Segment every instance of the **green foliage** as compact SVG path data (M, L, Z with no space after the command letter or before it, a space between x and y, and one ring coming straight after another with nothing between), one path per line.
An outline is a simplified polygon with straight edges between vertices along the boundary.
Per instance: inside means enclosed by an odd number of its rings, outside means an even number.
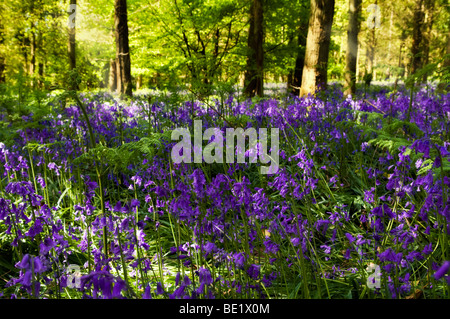
M246 115L242 115L240 116L232 116L226 117L226 123L232 127L236 127L234 128L240 127L244 128L247 127L248 123L252 123L255 121Z
M142 160L142 158L147 158L151 162L156 155L162 156L161 149L163 141L170 142L171 135L171 131L168 130L163 133L153 133L148 137L141 138L139 141L126 143L117 147L110 148L100 144L95 147L90 149L85 153L73 160L74 165L75 164L89 163L95 161L99 161L105 165L106 165L107 169L111 169L113 173L124 172L130 164L136 163Z
M352 126L361 131L363 136L369 137L368 143L373 145L381 149L389 151L392 154L398 154L403 148L403 155L408 155L413 163L422 158L424 154L413 152L411 148L413 141L424 137L424 132L414 123L407 121L389 117L385 117L382 113L357 111L357 120L354 122L349 122L342 125L348 127ZM425 174L432 169L434 174L439 177L442 172L448 172L450 169L450 161L444 160L441 164L442 167L436 168L434 163L439 156L438 152L436 148L431 148L429 154L430 158L424 160L417 174ZM444 145L443 140L438 137L431 137L431 142L437 145Z
M130 0L127 4L133 82L140 76L143 80L141 87L156 87L163 89L180 85L200 96L204 97L213 93L217 84L230 82L234 85L239 83L245 70L248 53L247 37L250 1L225 0L197 1L163 0L144 4L140 1ZM5 40L0 42L0 57L5 57L7 62L5 71L7 83L20 84L20 72L25 72L25 86L31 87L38 83L40 88L63 87L68 75L67 38L67 3L44 0L40 2L7 0L0 10L2 21L14 21L14 24L0 24L0 33ZM306 39L308 25L310 0L275 0L264 2L264 69L266 81L284 82L294 72L296 59L305 49L304 45L299 45L299 38ZM115 58L114 21L114 2L103 0L88 1L78 0L76 24L77 58L77 68L82 80L79 89L84 90L107 87L110 60ZM370 3L363 1L360 19L361 28L359 37L361 45L359 60L360 79L368 58L364 55L370 42L376 41L373 81L383 79L388 68L391 77L401 77L405 71L409 47L408 37L412 35L413 24L409 23L415 2L409 0L396 6L385 1L378 2L382 15L382 24L375 31L375 39L370 38L372 30L365 24L369 13L365 10ZM348 0L336 0L332 36L329 52L328 75L332 79L342 82L345 68L346 34L348 19ZM434 26L438 32L430 46L429 59L435 67L431 67L427 74L441 83L449 83L448 68L441 61L445 53L448 14L448 5L445 10L435 10ZM31 43L34 36L36 40L35 65L34 74L31 74ZM43 74L37 72L41 65Z

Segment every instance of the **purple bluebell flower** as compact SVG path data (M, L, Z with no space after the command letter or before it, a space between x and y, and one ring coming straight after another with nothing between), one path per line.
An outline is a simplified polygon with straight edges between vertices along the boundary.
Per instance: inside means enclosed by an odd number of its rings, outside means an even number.
M450 261L445 261L442 265L434 274L435 279L437 280L441 279L444 275L450 271Z
M252 264L248 267L247 272L247 273L250 277L251 278L255 280L259 278L260 272L260 266L258 265Z
M211 274L209 270L205 268L201 268L198 270L199 278L199 282L204 284L207 285L211 285L213 281Z
M162 285L161 282L157 282L156 293L158 295L163 295L165 293Z
M151 293L150 290L150 286L148 283L144 290L144 292L142 296L142 299L152 299Z

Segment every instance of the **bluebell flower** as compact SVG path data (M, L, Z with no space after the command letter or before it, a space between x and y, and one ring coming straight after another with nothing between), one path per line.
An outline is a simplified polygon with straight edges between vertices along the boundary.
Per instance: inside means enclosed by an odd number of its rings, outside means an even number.
M199 282L205 284L205 285L209 285L213 283L213 279L212 279L210 271L208 269L200 267L198 271L199 277Z
M150 290L150 286L148 283L144 290L144 292L142 296L142 299L152 299L151 293Z
M434 274L435 279L438 280L442 278L445 274L449 272L450 268L450 261L445 261L442 265Z
M156 293L157 295L161 295L165 293L162 285L161 282L157 282Z
M259 278L260 272L260 266L258 265L252 264L248 267L247 272L247 273L250 277L251 278L255 280Z

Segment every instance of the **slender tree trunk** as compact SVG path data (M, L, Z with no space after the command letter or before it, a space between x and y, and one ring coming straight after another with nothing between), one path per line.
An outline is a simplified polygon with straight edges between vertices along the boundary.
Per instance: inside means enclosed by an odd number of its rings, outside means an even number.
M110 63L109 78L108 82L109 90L112 92L116 91L117 87L117 71L116 60L111 59Z
M257 76L256 80L256 94L259 96L263 96L264 75L263 74L264 58L263 43L264 39L263 24L263 0L255 0L255 39L256 61L256 67L257 73L256 71Z
M303 30L307 30L307 24L301 26L298 31L297 43L298 47L297 55L295 65L294 71L289 75L288 82L288 89L291 88L291 93L297 96L300 94L300 88L302 81L302 76L304 64L305 56L305 50L307 34L304 34Z
M449 32L447 34L447 41L446 50L442 53L446 54L446 57L444 61L444 68L447 68L448 71L450 71L450 29ZM444 82L444 81L439 83L438 87L440 90L444 90L446 88L448 89L450 86L448 82Z
M356 91L356 68L357 64L358 44L358 40L359 24L358 20L361 4L361 0L349 0L349 19L347 33L347 41L346 64L346 68L345 79L347 88L345 91L345 95L354 95Z
M131 65L128 37L127 10L127 4L126 0L115 0L115 26L116 48L117 77L117 92L121 94L125 94L132 97Z
M136 90L140 89L142 86L142 74L139 74L136 80Z
M6 79L5 74L6 65L6 61L5 57L0 54L0 83L4 83ZM0 46L2 46L4 42L4 36L3 25L0 21Z
M247 47L250 51L247 58L247 65L246 70L244 76L244 95L250 97L254 96L255 92L255 83L254 79L256 75L254 63L255 62L254 57L254 53L253 49L255 40L254 39L255 20L254 17L254 2L252 1L250 8L249 26Z
M311 0L311 10L306 47L304 69L303 69L301 90L300 95L315 94L316 91L320 89L326 89L327 83L327 66L332 24L334 12L335 0Z
M30 45L30 40L21 30L20 34L22 38L21 45L21 49L24 61L23 70L24 74L28 75L29 71L28 60L29 60L28 56L29 56L28 52Z
M41 62L39 63L38 64L38 76L39 74L38 80L38 84L39 88L42 88L43 86L44 66L45 65Z
M450 69L450 29L449 32L447 34L447 41L446 54L446 58L444 64L445 67L449 67Z
M424 26L423 35L422 47L423 53L423 58L422 67L429 63L429 59L430 45L432 37L432 29L434 21L435 15L435 0L425 0L424 7L424 21L423 28ZM423 82L427 82L427 74L424 74L423 78Z
M263 77L263 67L264 61L263 40L264 36L263 29L263 0L253 0L250 9L250 21L248 40L248 47L250 50L250 54L247 59L247 68L245 74L244 87L244 95L252 98L256 94L259 96L263 96L263 86L264 82Z
M393 24L393 17L394 13L392 7L390 12L389 27L389 35L388 42L389 40L388 47L388 52L387 56L389 61L391 61L392 57L391 52L391 44L393 39L392 38L392 31L394 27Z
M5 58L1 56L0 57L0 83L4 83L6 80L5 73L6 65Z
M35 29L35 25L34 21L31 21L29 26L30 28L31 37L29 38L30 52L30 60L29 71L28 71L31 78L31 87L35 88L35 78L34 78L36 66L36 40ZM35 2L31 1L28 9L31 14L35 11Z
M402 69L402 71L400 75L400 77L404 77L406 73L406 70L405 65L403 59L403 49L405 46L404 40L402 40L402 41L399 48L399 54L398 67Z
M30 69L29 73L32 77L31 81L31 85L34 89L36 82L35 78L33 78L36 72L36 36L34 28L34 24L32 21L31 26L31 33L30 52Z
M71 71L76 69L76 26L75 28L76 20L76 9L72 8L77 5L77 0L70 0L69 5L70 3L69 10L69 18L72 21L69 21L68 38L68 48L69 70ZM79 88L77 82L70 83L72 90L78 90ZM75 10L75 12L71 11Z
M70 70L72 70L76 68L76 39L75 20L75 16L73 16L73 21L70 22L74 23L69 26L69 33L68 48L69 66ZM76 5L76 0L70 0L70 5ZM73 13L69 12L69 16Z
M410 74L414 73L421 68L423 60L422 61L423 55L421 51L422 38L423 36L422 32L424 20L424 9L423 11L424 0L416 0L416 3L414 11L413 20L413 34L411 52L412 56L411 65L411 70Z
M369 31L368 36L368 45L366 51L366 70L367 68L366 74L371 74L373 77L374 69L375 52L376 44L376 31L374 27L373 29Z

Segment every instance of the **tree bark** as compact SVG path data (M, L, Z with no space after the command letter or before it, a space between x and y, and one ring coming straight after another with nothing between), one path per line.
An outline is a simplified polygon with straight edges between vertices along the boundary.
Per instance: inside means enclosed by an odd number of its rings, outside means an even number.
M305 60L302 78L302 83L300 93L301 96L309 94L315 94L317 90L326 89L327 83L327 71L328 57L331 33L331 28L333 19L335 0L311 0L311 7L305 56Z
M425 0L424 5L424 10L423 39L422 43L423 59L421 67L423 67L429 63L429 59L430 45L432 37L432 31L435 15L435 0ZM423 82L427 82L427 74L424 74L423 78Z
M29 72L28 59L29 52L28 52L30 44L30 39L26 36L25 35L23 31L18 31L20 32L21 42L21 52L23 56L24 62L23 69L23 71L27 76Z
M4 56L0 55L0 83L4 83L6 80L5 74L6 64L6 60ZM0 21L0 45L3 45L5 37L4 39L4 36L3 25Z
M68 48L69 70L71 71L76 69L76 30L75 26L76 20L76 8L75 10L75 14L72 13L74 12L70 8L74 5L76 6L78 1L74 0L70 0L69 3L70 4L69 9L69 19L71 20L69 24L68 35ZM74 82L70 84L72 90L77 90L79 89L78 85L74 80Z
M5 73L6 65L5 58L1 56L0 57L0 83L4 83L6 80Z
M75 53L76 47L76 39L75 26L74 24L71 26L69 26L69 30L68 49L69 65L69 69L72 70L76 68L76 51ZM76 5L76 0L70 0L70 5ZM73 23L75 23L76 16L74 16ZM69 12L69 17L72 13L73 12Z
M29 74L33 77L35 75L36 67L36 37L34 28L34 24L32 21L31 26L31 33L30 52L30 70ZM35 87L35 79L33 78L32 77L31 82L32 87Z
M297 96L300 94L300 88L302 80L302 76L304 64L305 56L305 50L307 34L304 34L303 29L307 29L307 23L304 28L300 27L298 31L297 43L298 47L297 54L294 71L289 75L287 88L291 88L291 93Z
M366 70L365 75L368 76L373 77L374 75L374 62L375 58L376 38L376 28L373 28L373 29L369 31L367 39L368 44L366 50Z
M137 90L141 89L142 85L142 74L139 74L137 78L136 79L136 90Z
M38 76L39 74L38 80L38 84L39 88L42 88L44 83L43 79L44 75L44 63L40 62L39 64L38 62Z
M244 82L244 95L248 97L252 97L256 94L259 96L263 96L263 87L264 83L263 76L264 54L263 47L264 34L263 29L263 0L253 0L250 9L250 13L248 41L248 46L250 53L247 59L247 65Z
M111 59L110 63L109 78L108 82L109 90L112 92L116 91L117 87L117 71L116 60Z
M411 51L412 56L411 65L411 70L410 74L414 74L417 70L421 68L422 64L422 57L421 46L422 40L423 34L422 36L422 31L424 20L425 15L423 10L424 0L416 0L416 3L414 11L413 20L413 35Z
M443 67L450 71L450 29L449 32L447 34L447 43L445 51L443 52L446 56L443 65ZM443 90L447 89L447 93L450 87L449 83L445 81L441 81L438 86L439 90Z
M127 4L126 0L115 0L115 27L116 49L117 77L117 92L121 94L125 94L132 97L131 65L128 37L127 10Z
M447 54L444 64L445 67L450 67L450 29L449 32L447 34L447 39L446 56Z
M354 95L356 91L356 69L357 65L358 43L359 24L358 20L360 11L361 4L361 0L349 0L349 19L347 33L347 45L346 60L345 81L347 87L345 91L345 95Z

